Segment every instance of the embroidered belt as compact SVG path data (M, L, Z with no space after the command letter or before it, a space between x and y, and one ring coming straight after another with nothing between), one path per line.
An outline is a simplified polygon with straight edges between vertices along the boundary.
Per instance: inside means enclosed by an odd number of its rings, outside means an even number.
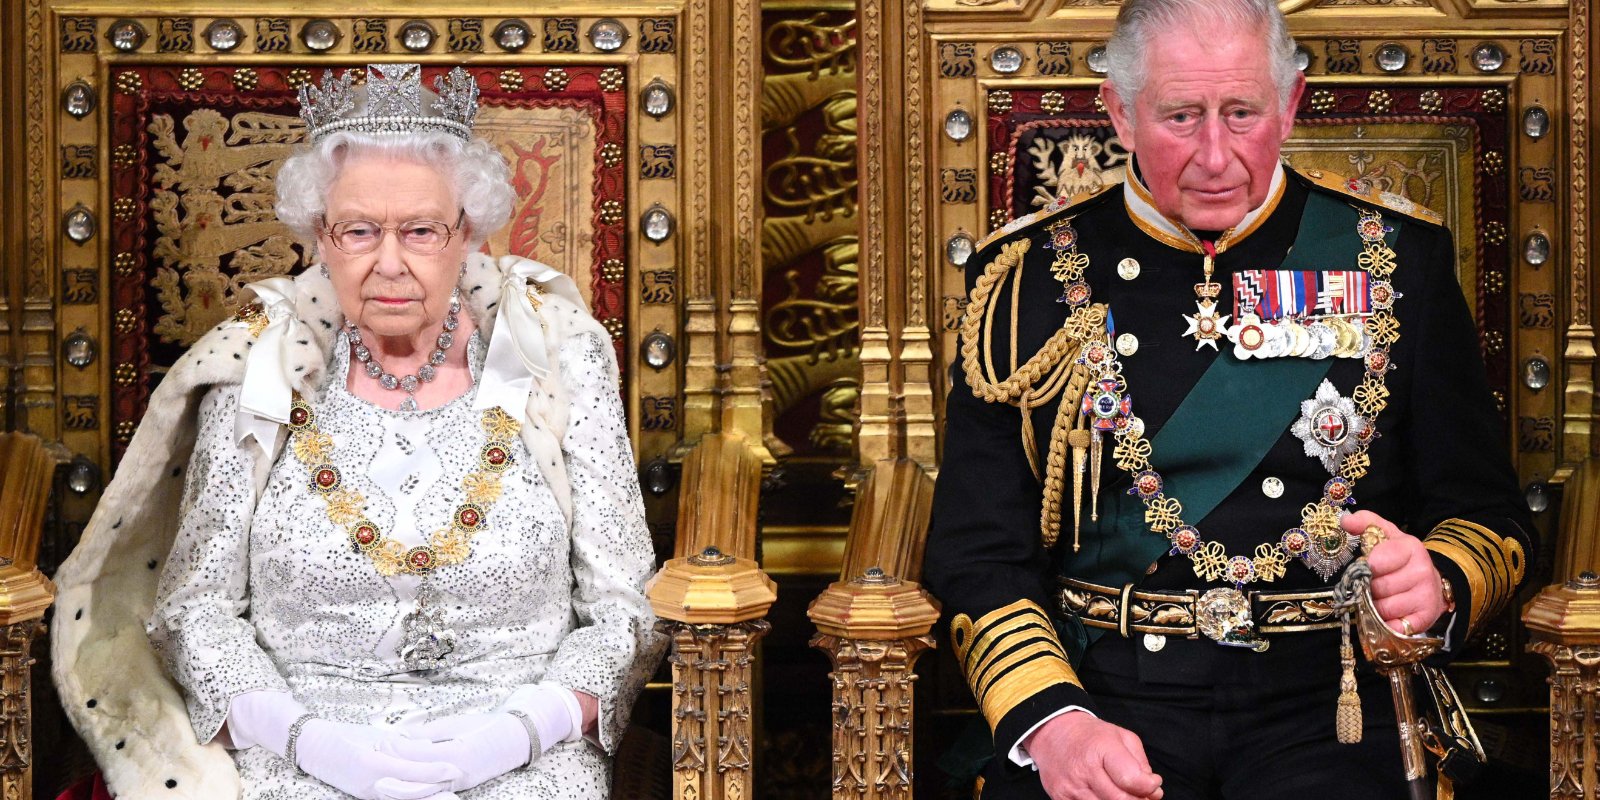
M1150 592L1134 590L1130 582L1119 589L1070 578L1061 578L1058 598L1062 612L1079 618L1085 625L1116 631L1126 638L1134 634L1155 634L1199 638L1202 633L1216 639L1199 618L1202 598L1210 593L1197 590L1177 592ZM1256 634L1275 635L1339 628L1340 623L1331 588L1309 591L1255 591L1239 594L1248 604L1250 622Z

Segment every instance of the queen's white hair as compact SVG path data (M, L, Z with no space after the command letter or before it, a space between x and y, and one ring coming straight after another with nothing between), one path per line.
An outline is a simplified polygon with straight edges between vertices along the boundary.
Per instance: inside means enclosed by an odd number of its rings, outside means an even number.
M374 135L355 131L337 131L287 158L277 174L276 215L303 243L314 243L326 206L327 193L343 166L355 158L378 157L394 158L428 165L439 171L453 186L468 227L467 249L474 250L510 219L516 194L510 182L510 169L494 145L476 137L466 142L453 135L437 132ZM442 221L454 225L455 218Z
M1286 21L1275 0L1128 0L1120 9L1113 34L1107 44L1108 80L1125 102L1132 103L1144 86L1149 58L1160 55L1147 52L1151 41L1162 33L1185 28L1203 31L1212 26L1223 30L1233 28L1262 32L1279 98L1280 110L1285 110L1298 74L1295 58L1295 42L1288 32Z

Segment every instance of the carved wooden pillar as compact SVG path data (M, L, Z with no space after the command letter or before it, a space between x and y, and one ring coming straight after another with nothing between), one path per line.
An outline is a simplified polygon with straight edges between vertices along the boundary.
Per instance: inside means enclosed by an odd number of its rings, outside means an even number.
M1595 426L1600 420L1600 408L1596 404L1596 339L1592 315L1593 301L1600 291L1593 283L1590 241L1600 210L1593 205L1591 182L1593 178L1592 144L1595 122L1590 116L1592 102L1590 85L1600 60L1600 52L1593 50L1594 20L1591 0L1571 0L1569 7L1569 63L1568 68L1570 157L1572 161L1569 198L1571 236L1570 259L1570 317L1563 356L1567 373L1564 400L1562 462L1572 464L1600 455L1600 438L1595 438Z
M685 264L685 397L683 440L689 445L711 431L741 432L750 438L752 448L769 464L772 460L763 443L763 395L766 379L760 331L761 270L760 242L762 215L759 105L761 88L760 9L759 0L691 0L689 36L690 107L707 109L706 117L696 122L686 160L697 180L691 184L686 236L689 240L689 263Z
M928 143L925 36L922 0L858 0L857 17L860 60L858 123L860 134L858 164L861 221L860 274L862 390L858 444L860 463L866 466L883 459L909 457L931 468L935 459L935 371L927 301L930 283L927 227L929 218Z
M1600 577L1595 571L1600 563L1600 459L1589 459L1566 483L1555 575L1560 582L1547 587L1524 608L1523 621L1530 634L1529 650L1547 658L1553 667L1550 682L1550 797L1554 800L1600 800L1600 781L1597 777L1597 760L1600 756Z
M34 661L30 652L34 638L45 631L41 620L54 598L54 585L37 569L36 560L43 519L56 462L37 437L9 432L0 437L0 543L0 799L32 797L32 768L30 674Z
M812 604L807 613L819 629L810 644L827 652L833 664L833 769L832 796L838 800L910 800L913 790L914 666L919 656L935 644L930 632L939 615L937 606L912 578L920 576L922 545L932 494L932 479L917 463L906 459L879 462L861 487L853 516L841 580L830 585Z
M752 680L754 646L771 627L763 618L776 598L775 584L754 560L762 457L747 437L733 434L706 435L685 460L678 528L678 556L665 564L647 587L647 595L673 645L669 659L673 677L673 797L682 800L740 800L753 797Z

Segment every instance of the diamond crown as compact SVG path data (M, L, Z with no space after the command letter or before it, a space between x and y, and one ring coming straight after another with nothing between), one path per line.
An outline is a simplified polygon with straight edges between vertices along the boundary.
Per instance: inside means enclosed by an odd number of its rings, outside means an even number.
M423 94L421 64L373 64L368 66L368 79L363 89L354 85L355 72L349 69L336 79L331 70L326 71L320 86L308 84L299 89L301 116L307 124L309 140L314 144L335 131L349 130L376 135L394 135L421 132L441 132L469 141L478 107L479 89L471 75L461 67L455 67L447 75L435 77L433 97Z

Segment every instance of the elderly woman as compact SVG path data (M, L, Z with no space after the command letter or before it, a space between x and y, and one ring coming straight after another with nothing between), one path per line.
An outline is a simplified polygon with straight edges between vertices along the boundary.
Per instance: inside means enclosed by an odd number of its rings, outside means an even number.
M608 758L662 645L642 591L652 560L609 340L565 275L521 258L492 259L474 252L509 216L513 199L506 166L491 146L471 136L477 87L460 68L424 90L418 65L376 65L363 88L346 76L301 91L309 144L279 171L279 216L320 254L320 267L253 286L258 301L196 343L167 376L78 550L59 573L61 612L55 633L56 677L75 723L94 749L112 792L121 797L374 798L603 798L609 786Z

